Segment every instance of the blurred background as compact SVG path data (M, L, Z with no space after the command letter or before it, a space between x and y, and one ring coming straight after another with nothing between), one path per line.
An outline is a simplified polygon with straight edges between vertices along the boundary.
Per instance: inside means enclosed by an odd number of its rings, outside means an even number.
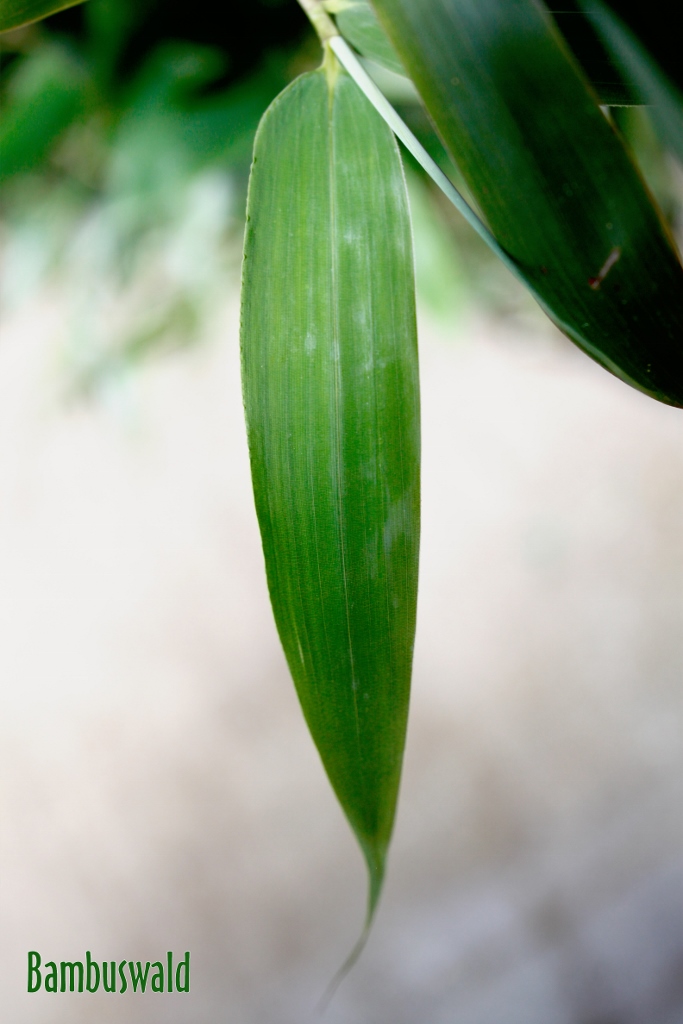
M241 238L251 143L262 110L291 78L319 62L319 51L294 0L235 0L218 26L213 3L195 0L191 27L179 2L91 0L39 24L0 37L0 801L0 1009L14 1023L302 1024L318 1019L315 1003L359 934L365 902L364 867L304 727L270 613L250 485L239 381L238 294ZM326 1012L332 1024L683 1024L683 700L683 447L680 412L657 404L608 376L555 331L526 294L407 160L417 266L423 400L423 546L414 685L403 786L385 894L367 949ZM26 994L27 950L49 959L155 959L192 950L192 989L188 995ZM643 107L611 111L680 239L683 171L658 144ZM372 73L439 160L446 160L406 81L373 66Z

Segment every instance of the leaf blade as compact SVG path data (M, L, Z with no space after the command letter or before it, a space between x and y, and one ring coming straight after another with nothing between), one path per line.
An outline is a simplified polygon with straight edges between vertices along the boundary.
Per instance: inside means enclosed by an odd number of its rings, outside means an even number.
M412 257L405 188L395 140L347 75L340 73L331 92L323 72L313 72L290 85L264 116L256 141L249 195L243 286L242 325L243 384L254 489L272 604L278 629L304 714L333 788L361 845L369 870L369 918L378 899L394 817L406 727L416 607L419 528L419 408Z
M373 0L373 5L496 237L517 264L523 278L561 329L598 362L644 392L668 404L683 406L683 273L673 243L624 148L598 108L597 103L548 16L534 0Z

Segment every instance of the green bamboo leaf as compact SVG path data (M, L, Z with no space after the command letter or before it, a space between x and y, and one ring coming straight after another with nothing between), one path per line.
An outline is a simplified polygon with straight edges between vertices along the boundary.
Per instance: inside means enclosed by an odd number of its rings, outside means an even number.
M8 31L47 17L60 11L83 2L83 0L0 0L0 32Z
M663 221L620 140L599 109L597 101L546 12L536 0L373 0L373 4L444 140L500 244L514 260L519 273L560 328L598 362L629 383L665 403L683 406L683 270Z
M360 54L398 74L405 75L405 70L395 50L367 0L328 0L324 4L325 9L336 16L336 23L340 32Z
M662 70L657 63L621 20L602 3L592 0L591 4L587 6L587 15L609 49L624 76L645 103L650 105L649 112L656 130L665 145L675 153L679 160L683 161L683 95Z
M254 490L274 617L305 716L333 788L364 852L369 872L369 923L380 892L397 799L407 717L416 607L419 519L419 402L412 252L405 184L398 149L391 133L347 74L318 71L301 76L272 103L257 132L249 191L242 295L242 350L243 384Z

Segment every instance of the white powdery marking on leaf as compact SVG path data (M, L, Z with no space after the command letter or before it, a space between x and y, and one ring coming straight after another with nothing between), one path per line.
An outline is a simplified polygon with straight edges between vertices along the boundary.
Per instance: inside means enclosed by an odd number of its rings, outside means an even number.
M406 526L406 506L404 498L400 498L392 502L389 508L383 532L383 545L386 559L390 557L392 548L397 538L405 534Z
M315 350L317 345L317 341L316 337L311 333L313 332L308 332L305 338L304 345L304 349L307 354L312 354Z

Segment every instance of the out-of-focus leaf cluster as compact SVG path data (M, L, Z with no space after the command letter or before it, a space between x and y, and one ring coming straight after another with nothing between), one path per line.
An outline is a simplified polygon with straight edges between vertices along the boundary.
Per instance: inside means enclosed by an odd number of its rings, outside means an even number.
M225 284L225 275L237 258L231 239L240 235L245 186L255 129L266 106L296 72L317 60L316 47L299 6L274 0L233 0L229 14L217 21L215 4L196 0L189 25L185 5L161 0L93 0L0 37L0 188L5 256L2 297L6 309L23 302L50 271L60 273L65 286L74 292L68 363L79 387L97 383L160 344L185 343L195 335Z

